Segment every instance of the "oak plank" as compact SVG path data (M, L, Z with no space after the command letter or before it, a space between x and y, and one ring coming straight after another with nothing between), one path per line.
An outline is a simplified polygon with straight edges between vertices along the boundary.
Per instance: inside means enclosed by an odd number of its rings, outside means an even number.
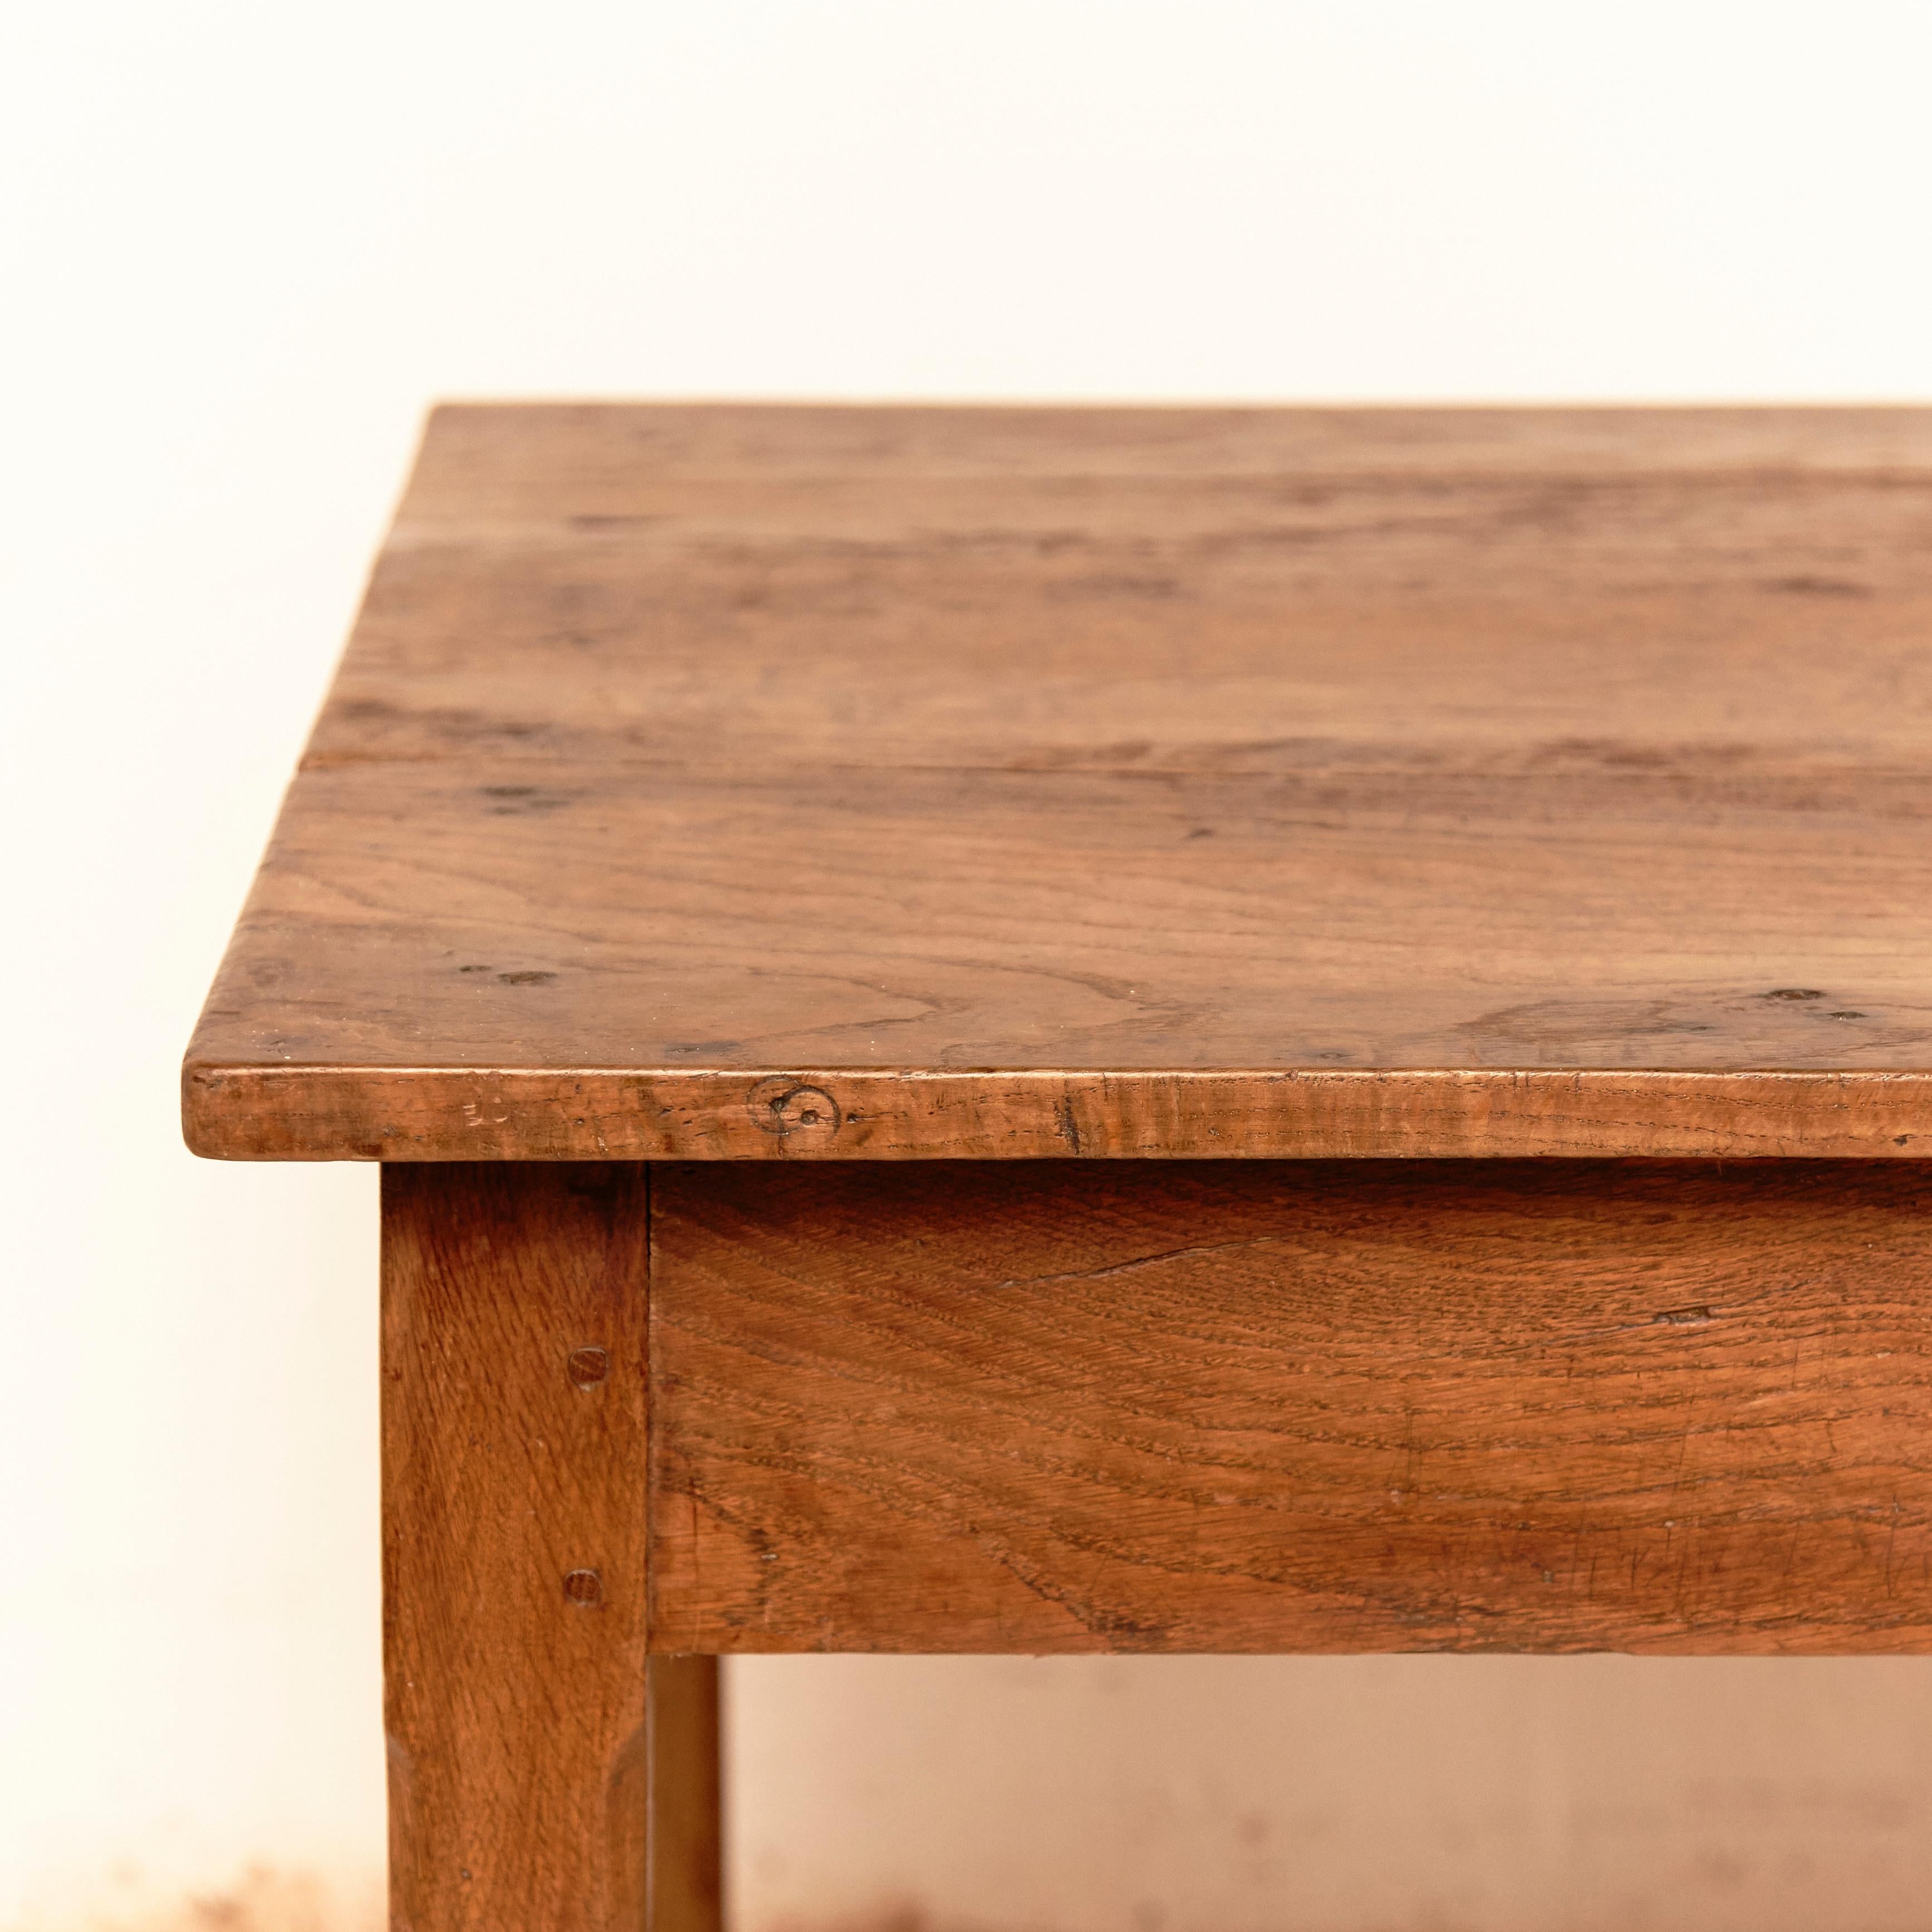
M198 1145L253 1157L586 1158L1352 1154L1920 1154L1932 1062L1932 899L1893 890L1922 860L1932 788L1910 778L1834 799L1825 782L1730 772L1671 783L1599 770L1520 778L1342 769L1267 779L1018 773L719 780L640 770L579 771L551 788L505 786L497 773L431 762L304 775L208 1015L252 1028L259 1057L196 1066L188 1091ZM768 1101L803 1089L830 1103L808 1124ZM1794 946L1787 918L1794 898L1818 923ZM331 1064L352 1030L356 1060Z
M332 694L184 1068L186 1130L199 1151L228 1158L548 1158L1921 1154L1932 1124L1932 412L1907 410L1014 410L557 405L439 411ZM831 1101L800 1133L783 1096L809 1088Z
M1931 596L1922 551L1932 518L1932 469L1922 473L1702 472L1450 476L890 479L884 474L728 482L644 474L628 485L626 514L574 515L561 488L544 518L462 522L404 509L382 558L308 762L486 754L505 760L632 759L765 772L842 765L1271 770L1346 762L1384 769L1632 770L1864 764L1922 749L1932 682L1918 639Z
M1430 1162L1118 1166L989 1162L758 1171L716 1162L654 1170L652 1642L707 1650L1914 1652L1932 1642L1932 1202L1918 1168L1866 1162Z

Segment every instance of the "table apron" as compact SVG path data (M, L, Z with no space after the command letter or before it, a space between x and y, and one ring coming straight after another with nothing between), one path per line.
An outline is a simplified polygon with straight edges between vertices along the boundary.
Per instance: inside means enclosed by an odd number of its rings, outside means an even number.
M655 1651L1247 1652L1444 1650L1831 1652L1931 1648L1932 1176L1889 1162L1750 1162L956 1163L908 1166L658 1164L650 1168L650 1646Z

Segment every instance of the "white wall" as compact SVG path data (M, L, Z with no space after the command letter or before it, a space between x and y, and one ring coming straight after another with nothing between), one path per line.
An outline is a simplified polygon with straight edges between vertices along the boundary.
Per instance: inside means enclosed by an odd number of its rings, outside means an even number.
M742 1922L761 1932L1902 1932L1932 1925L1932 1694L1924 1660L1172 1658L1048 1659L789 1658L741 1661L730 1735L742 1804L732 1876Z
M380 1860L373 1460L373 1176L198 1166L176 1144L173 1067L346 623L424 405L446 394L1712 398L1922 396L1932 389L1931 15L1922 4L1726 4L1006 0L506 5L337 0L329 8L65 0L0 23L0 752L6 1245L0 1263L0 1926L128 1923L261 1864L250 1900L320 1925L364 1911ZM904 1884L890 1805L824 1839L778 1747L834 1740L816 1776L843 1790L878 1742L806 1666L778 1664L740 1678L741 1904L760 1923L853 1910ZM1857 1762L1860 1724L1883 1724L1898 1792L1923 1792L1932 1682L1918 1666L1849 1665L1750 1678L1773 1722L1769 1790L1837 1791L1808 1762ZM1374 1690L1376 1666L1223 1666L1178 1709L1156 1676L1118 1679L1202 1763L1258 1698L1287 1730ZM1040 1841L976 1896L982 1921L1079 1928ZM1820 1830L1822 1924L1891 1924L1857 1838ZM875 1668L873 1730L975 1704L951 1666ZM1534 1666L1466 1721L1504 1740L1604 1680ZM1334 1858L1335 1924L1424 1922L1422 1881L1346 1892L1360 1834ZM1454 1755L1423 1754L1400 1784L1422 1841L1457 1804ZM1035 1701L1075 1760L1098 1750L1077 1670ZM1453 1664L1404 1666L1447 1737L1476 1682ZM1046 1748L1000 1799L1034 1817L1067 1775ZM1732 1710L1716 1690L1652 1700L1666 1731ZM1010 1815L960 1806L934 1874ZM1697 1743L1750 1778L1770 1745L1724 1729ZM1368 1817L1382 1774L1354 1758L1348 1816ZM1261 1914L1315 1912L1293 1888L1253 1894ZM821 1871L789 1833L816 1831L846 1863ZM1212 1917L1208 1880L1162 1910ZM310 1898L272 1876L295 1873L334 1888ZM1288 1790L1248 1750L1256 1792Z

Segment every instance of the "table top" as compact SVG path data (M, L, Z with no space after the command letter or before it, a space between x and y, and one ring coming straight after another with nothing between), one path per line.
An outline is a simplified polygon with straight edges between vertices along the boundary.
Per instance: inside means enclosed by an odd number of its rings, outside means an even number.
M488 404L440 409L183 1070L190 1144L218 1157L434 1159L1560 1154L1925 1154L1932 1133L1932 410L1047 408Z

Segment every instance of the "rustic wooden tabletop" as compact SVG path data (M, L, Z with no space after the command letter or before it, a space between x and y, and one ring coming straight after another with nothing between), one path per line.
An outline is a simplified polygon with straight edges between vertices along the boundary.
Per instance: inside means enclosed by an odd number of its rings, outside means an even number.
M909 408L603 405L440 410L185 1069L188 1132L201 1152L236 1158L1924 1154L1932 1129L1932 411Z

